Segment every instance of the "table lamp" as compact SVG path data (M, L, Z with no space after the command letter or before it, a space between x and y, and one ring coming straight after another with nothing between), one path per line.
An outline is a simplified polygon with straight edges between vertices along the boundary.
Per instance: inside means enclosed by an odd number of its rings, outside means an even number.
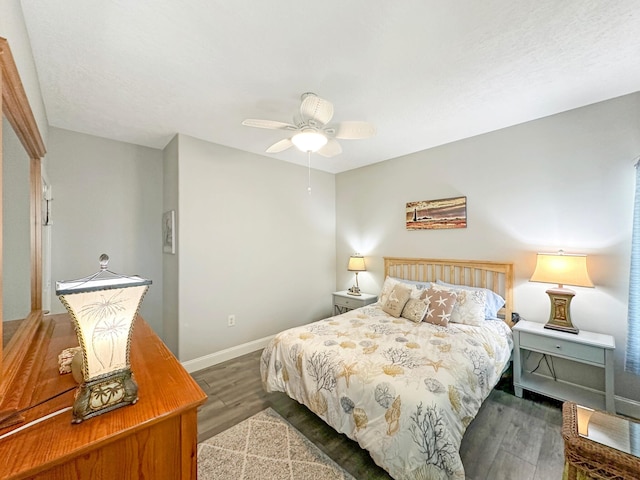
M72 423L78 423L84 420L110 411L123 406L133 404L138 400L138 387L132 376L129 358L129 352L132 330L136 315L151 281L137 276L120 275L107 270L109 257L103 253L100 257L100 270L93 275L76 280L56 282L56 293L70 315L74 324L82 355L82 381L77 392L72 412Z
M358 254L350 256L348 264L348 271L355 271L355 280L356 284L347 291L348 294L357 296L361 295L358 283L358 273L361 271L366 271L366 266L364 261L364 257Z
M587 287L594 287L587 270L586 261L586 255L574 254L566 254L561 250L557 253L538 253L536 267L530 281L545 283L555 283L559 286L547 290L551 303L551 308L549 320L543 327L576 334L580 331L572 324L570 312L570 302L575 295L574 291L564 287L564 285Z

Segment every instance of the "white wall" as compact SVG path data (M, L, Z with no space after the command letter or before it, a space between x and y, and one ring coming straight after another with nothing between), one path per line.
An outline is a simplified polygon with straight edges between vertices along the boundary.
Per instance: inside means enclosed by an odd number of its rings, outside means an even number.
M331 313L331 293L335 286L335 175L313 170L312 175L312 195L307 194L307 168L213 144L179 134L179 198L178 226L180 338L179 357L183 362L274 334L286 328L322 318ZM227 327L228 314L236 314L236 327Z
M368 271L359 275L361 290L378 293L383 280L383 256L399 256L511 261L515 264L516 283L514 294L515 308L524 318L545 323L549 313L548 285L527 282L534 269L536 252L563 249L568 252L586 253L594 289L576 287L577 294L572 303L572 315L577 328L611 334L616 340L616 394L640 402L640 378L623 372L626 331L630 245L635 171L633 165L640 152L640 93L626 96L340 174L336 177L337 288L346 288L353 283L353 275L345 270L349 253L359 251L366 256ZM407 231L404 222L405 203L411 201L443 198L466 195L468 208L468 227L464 229L427 231Z
M162 151L51 127L49 135L48 157L49 165L49 177L53 187L52 218L52 280L69 280L93 274L99 270L98 258L103 252L110 256L109 270L123 274L138 274L153 281L141 306L141 314L157 333L162 337L163 291L163 267L161 230L163 175ZM52 311L58 313L65 311L59 300L53 298Z

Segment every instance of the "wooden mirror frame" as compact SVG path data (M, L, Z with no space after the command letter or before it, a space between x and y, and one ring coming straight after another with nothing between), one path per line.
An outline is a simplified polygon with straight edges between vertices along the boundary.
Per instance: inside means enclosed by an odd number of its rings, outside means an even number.
M1 93L0 102L3 112L30 158L30 201L31 301L31 311L3 350L0 342L0 412L9 412L17 410L19 406L29 402L28 377L25 373L25 366L36 357L37 344L36 338L43 324L42 300L42 223L41 212L42 192L41 159L45 154L45 147L19 75L17 68L6 39L0 37L0 83ZM0 181L0 302L2 302L2 186ZM0 180L2 173L2 130L0 126ZM2 335L2 308L0 308L0 338Z

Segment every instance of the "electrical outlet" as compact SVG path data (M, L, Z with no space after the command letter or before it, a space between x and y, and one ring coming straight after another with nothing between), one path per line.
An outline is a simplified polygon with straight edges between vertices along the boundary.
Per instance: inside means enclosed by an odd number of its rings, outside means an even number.
M232 314L228 316L228 327L232 327L235 326L236 322L236 319L234 314Z

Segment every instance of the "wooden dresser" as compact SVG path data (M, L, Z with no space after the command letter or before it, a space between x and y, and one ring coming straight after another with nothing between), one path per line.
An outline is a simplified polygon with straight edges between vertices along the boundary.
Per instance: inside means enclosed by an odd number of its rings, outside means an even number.
M130 355L132 371L139 388L139 400L135 405L127 406L77 424L71 424L71 410L55 416L0 441L0 479L70 480L75 479L107 480L114 479L195 479L197 468L197 409L206 399L206 395L144 320L138 316L134 328ZM58 374L58 355L63 349L77 345L77 340L68 314L45 317L44 356L33 364L32 385L34 394L30 404L35 404L75 385L72 376ZM70 391L25 413L27 422L73 405L74 391ZM0 429L0 435L20 426Z

